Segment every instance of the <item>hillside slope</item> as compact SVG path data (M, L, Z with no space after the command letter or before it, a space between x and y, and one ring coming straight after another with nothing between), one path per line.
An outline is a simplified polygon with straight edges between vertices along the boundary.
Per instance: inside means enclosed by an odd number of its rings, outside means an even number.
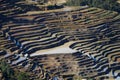
M32 80L41 79L41 78L46 80L55 76L61 76L66 79L68 80L72 79L76 76L80 76L78 77L88 79L102 80L119 79L120 73L120 44L120 15L118 12L110 11L93 7L84 6L80 7L72 7L55 10L40 12L38 7L31 5L29 5L19 0L14 0L14 2L7 0L0 0L0 23L0 59L5 59L13 68L25 71L31 74L31 78ZM31 12L35 12L38 14L36 14Z

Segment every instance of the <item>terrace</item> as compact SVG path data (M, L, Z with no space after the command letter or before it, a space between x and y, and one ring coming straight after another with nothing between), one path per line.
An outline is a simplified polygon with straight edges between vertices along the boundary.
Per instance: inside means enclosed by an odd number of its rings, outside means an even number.
M116 12L109 11L97 8L91 8L87 6L81 7L77 7L65 8L56 10L44 11L31 11L22 7L22 5L16 6L21 3L19 3L12 5L6 1L1 0L0 7L1 7L0 12L0 14L2 14L9 18L8 23L7 21L2 23L2 26L0 30L0 59L5 58L8 60L9 65L10 63L14 68L20 67L20 69L25 69L25 71L37 73L41 78L45 78L45 77L49 72L50 74L48 75L64 75L64 74L70 77L69 78L75 75L82 76L83 78L102 79L119 78L119 75L120 71L118 67L119 67L120 57L120 45L119 47L120 42L119 38L120 26L119 27L120 21L120 15ZM35 7L30 7L34 9L38 9ZM24 6L28 5L25 2Z

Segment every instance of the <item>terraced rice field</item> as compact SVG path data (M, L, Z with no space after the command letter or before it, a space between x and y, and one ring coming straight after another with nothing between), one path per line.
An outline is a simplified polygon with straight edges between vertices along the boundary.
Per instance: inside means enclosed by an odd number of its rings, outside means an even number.
M105 80L119 80L120 78L120 14L116 12L110 11L105 10L97 8L85 6L82 7L72 8L67 9L67 8L55 10L44 12L40 11L36 13L32 13L33 8L37 9L38 8L32 6L30 10L29 7L22 7L23 5L18 1L20 0L16 0L13 2L8 1L10 0L0 0L0 55L0 59L5 58L8 62L11 65L15 68L21 69L31 73L34 76L30 77L33 78L36 76L47 80L54 75L60 75L67 79L68 80L72 80L73 76L79 76L86 79ZM23 6L26 6L25 2ZM45 76L49 74L49 76ZM28 13L31 12L30 14Z

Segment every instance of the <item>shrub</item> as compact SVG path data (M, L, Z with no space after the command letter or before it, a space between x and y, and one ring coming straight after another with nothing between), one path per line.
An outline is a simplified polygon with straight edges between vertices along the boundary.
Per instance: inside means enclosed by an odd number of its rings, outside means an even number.
M23 72L20 72L17 74L16 75L17 80L29 80L29 75L27 73Z

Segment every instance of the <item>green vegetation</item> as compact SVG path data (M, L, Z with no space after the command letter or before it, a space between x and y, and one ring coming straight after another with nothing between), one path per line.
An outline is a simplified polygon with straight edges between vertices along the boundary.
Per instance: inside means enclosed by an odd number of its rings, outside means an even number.
M69 6L82 6L87 5L92 7L96 7L108 10L111 10L120 12L120 4L116 1L118 0L68 0L68 2L66 4Z
M5 61L6 60L1 60L0 63L0 70L2 73L2 79L5 80L30 80L29 77L29 75L24 72L16 71L11 68Z
M8 80L15 80L13 79L14 77L14 72L7 63L3 60L1 61L0 62L0 69L2 73L4 79L6 80L10 79Z
M15 75L17 79L18 80L29 80L29 75L27 73L23 72L17 72L19 73Z

